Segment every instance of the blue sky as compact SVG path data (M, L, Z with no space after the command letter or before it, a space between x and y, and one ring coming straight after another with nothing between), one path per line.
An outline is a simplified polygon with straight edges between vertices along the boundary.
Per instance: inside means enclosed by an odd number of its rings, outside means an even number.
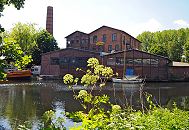
M111 26L112 27L123 30L127 32L135 37L144 31L159 31L167 29L176 29L189 27L189 16L188 18L189 7L188 9L189 1L187 0L26 0L24 8L18 11L12 7L7 7L4 11L4 17L0 17L0 23L8 30L14 26L12 25L18 22L27 23L35 23L40 28L45 28L46 16L46 10L49 5L54 7L54 36L58 43L59 47L64 48L66 44L64 37L77 30L89 33L103 25Z

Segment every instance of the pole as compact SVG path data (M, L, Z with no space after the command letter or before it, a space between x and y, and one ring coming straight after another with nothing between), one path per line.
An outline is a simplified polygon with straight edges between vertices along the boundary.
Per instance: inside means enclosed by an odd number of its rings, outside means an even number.
M125 67L126 60L125 62L126 56L126 41L125 39L125 43L124 54L124 62L123 75L123 79L125 76L126 65Z

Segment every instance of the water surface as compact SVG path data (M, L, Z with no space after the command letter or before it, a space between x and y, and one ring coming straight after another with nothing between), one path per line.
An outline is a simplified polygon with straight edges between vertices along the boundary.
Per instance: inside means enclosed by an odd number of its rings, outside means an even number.
M60 116L60 112L71 112L83 109L82 108L79 102L74 99L72 90L70 89L61 82L56 81L36 82L38 81L32 82L14 82L6 84L0 84L0 127L3 127L7 129L17 129L18 124L22 124L26 121L32 122L33 129L37 129L39 127L42 114L48 110L54 110L58 113L56 114ZM141 100L144 100L144 93L147 92L153 95L153 101L158 104L165 105L171 107L175 101L179 107L183 109L189 109L189 83L185 82L180 82L178 83L149 83L144 86L142 92L139 86L135 85L125 85L108 83L106 88L102 89L104 90L100 92L106 94L110 96L110 100L112 103L121 105L124 107L131 106L135 108L139 108L140 110L141 104ZM65 124L67 128L74 124L70 119L66 119ZM83 89L82 86L75 86L74 89L77 90ZM98 89L93 92L99 94ZM142 98L140 97L142 93Z

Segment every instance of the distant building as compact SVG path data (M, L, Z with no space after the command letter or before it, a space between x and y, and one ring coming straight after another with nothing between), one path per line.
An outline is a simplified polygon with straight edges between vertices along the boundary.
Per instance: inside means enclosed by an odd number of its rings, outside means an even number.
M66 45L67 49L69 47L76 48L80 49L89 50L90 46L89 39L89 34L84 33L79 31L76 31L71 34L65 37L67 42L66 41Z
M66 41L66 46L75 48L89 50L99 52L104 52L108 53L120 51L124 50L135 49L140 49L141 43L141 42L129 34L121 30L106 26L103 26L95 30L88 34L78 31L76 31L69 35L65 37L67 42ZM97 43L98 42L102 42L105 43L101 46L98 46Z

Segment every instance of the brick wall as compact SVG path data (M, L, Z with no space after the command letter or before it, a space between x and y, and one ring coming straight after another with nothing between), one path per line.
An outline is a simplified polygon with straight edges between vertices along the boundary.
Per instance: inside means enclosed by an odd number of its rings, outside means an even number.
M110 52L108 48L111 44L112 48L112 50L118 51L126 49L125 48L125 43L127 43L127 49L133 48L134 49L140 49L140 45L141 43L133 37L124 32L120 30L115 29L108 27L104 26L100 28L95 31L94 30L91 34L90 32L90 50L99 51L98 48L98 46L96 46L96 42L93 41L93 37L96 36L97 36L97 41L100 42L104 42L105 44L103 46L103 51L106 52ZM112 40L112 35L115 34L116 34L116 40ZM103 35L106 35L106 41L103 41ZM120 49L116 49L116 46L120 46L118 48Z
M46 24L46 30L53 35L53 7L49 6L47 7L47 11Z
M189 66L170 66L169 69L169 79L172 80L176 80L174 81L180 80L178 81L184 80L189 81Z

